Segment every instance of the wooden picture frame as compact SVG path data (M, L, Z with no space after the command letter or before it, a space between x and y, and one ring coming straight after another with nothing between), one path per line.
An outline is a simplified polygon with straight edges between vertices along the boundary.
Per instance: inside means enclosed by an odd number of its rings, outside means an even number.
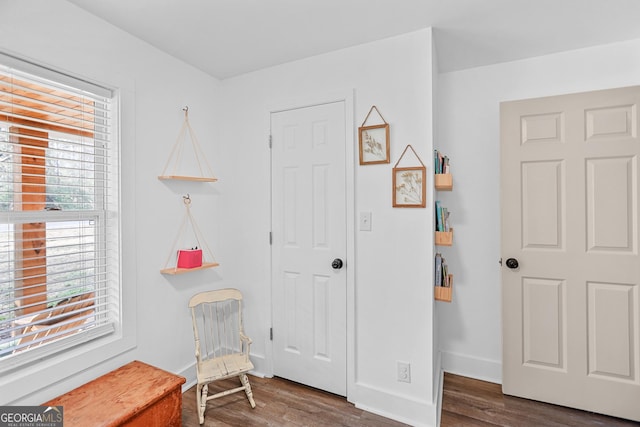
M359 127L359 157L360 165L366 165L390 163L390 149L389 124L383 124Z
M423 166L419 167L393 167L393 207L410 208L426 208L426 168Z

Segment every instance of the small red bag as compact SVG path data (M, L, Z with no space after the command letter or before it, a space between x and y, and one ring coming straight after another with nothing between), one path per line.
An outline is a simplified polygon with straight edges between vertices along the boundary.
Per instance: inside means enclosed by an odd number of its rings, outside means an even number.
M202 266L202 249L196 249L186 250L178 250L177 257L177 268L194 268Z

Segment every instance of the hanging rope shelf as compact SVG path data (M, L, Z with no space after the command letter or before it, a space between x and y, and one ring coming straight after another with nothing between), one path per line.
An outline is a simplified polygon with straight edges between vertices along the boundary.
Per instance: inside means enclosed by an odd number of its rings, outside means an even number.
M185 205L186 211L168 257L164 268L159 271L163 274L176 275L198 270L207 269L219 266L207 244L202 237L202 234L190 211L191 200L188 193L183 199ZM189 249L179 249L178 244L180 237L184 237L189 223L195 239L196 246ZM172 266L170 263L173 257L175 257L175 262Z
M181 180L190 181L213 182L218 181L214 175L201 148L196 136L189 122L188 113L188 107L183 108L184 114L184 120L177 139L173 147L164 169L158 179L163 180ZM199 176L194 176L180 175L177 170L181 163L187 133L188 133L194 155L199 171ZM171 168L171 172L167 171Z

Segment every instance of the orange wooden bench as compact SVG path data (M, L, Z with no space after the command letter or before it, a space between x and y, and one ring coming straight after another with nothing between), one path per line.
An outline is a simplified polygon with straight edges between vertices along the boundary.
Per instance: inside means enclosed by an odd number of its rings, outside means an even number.
M145 427L181 427L182 411L182 396L181 385L185 383L185 378L170 373L139 361L134 361L85 384L69 392L42 404L46 406L63 406L64 427L105 427L110 426Z

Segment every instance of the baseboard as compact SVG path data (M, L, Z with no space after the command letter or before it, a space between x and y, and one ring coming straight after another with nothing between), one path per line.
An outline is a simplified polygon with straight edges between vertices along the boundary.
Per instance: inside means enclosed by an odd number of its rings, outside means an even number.
M500 361L485 359L457 353L442 351L442 370L445 372L499 384L502 384L502 365Z
M434 396L436 396L436 403L435 401L436 409L436 426L440 426L441 419L443 398L444 380L444 371L442 368L442 353L437 351L437 357L435 366L434 371L434 377L435 381L434 388Z
M195 385L196 385L197 381L196 374L195 361L182 368L179 372L175 373L185 378L186 382L182 386L182 393L183 393Z
M357 390L355 398L352 402L357 408L391 419L413 426L420 427L435 426L437 418L436 407L433 403L427 401L393 393L362 383L357 383L355 387Z

